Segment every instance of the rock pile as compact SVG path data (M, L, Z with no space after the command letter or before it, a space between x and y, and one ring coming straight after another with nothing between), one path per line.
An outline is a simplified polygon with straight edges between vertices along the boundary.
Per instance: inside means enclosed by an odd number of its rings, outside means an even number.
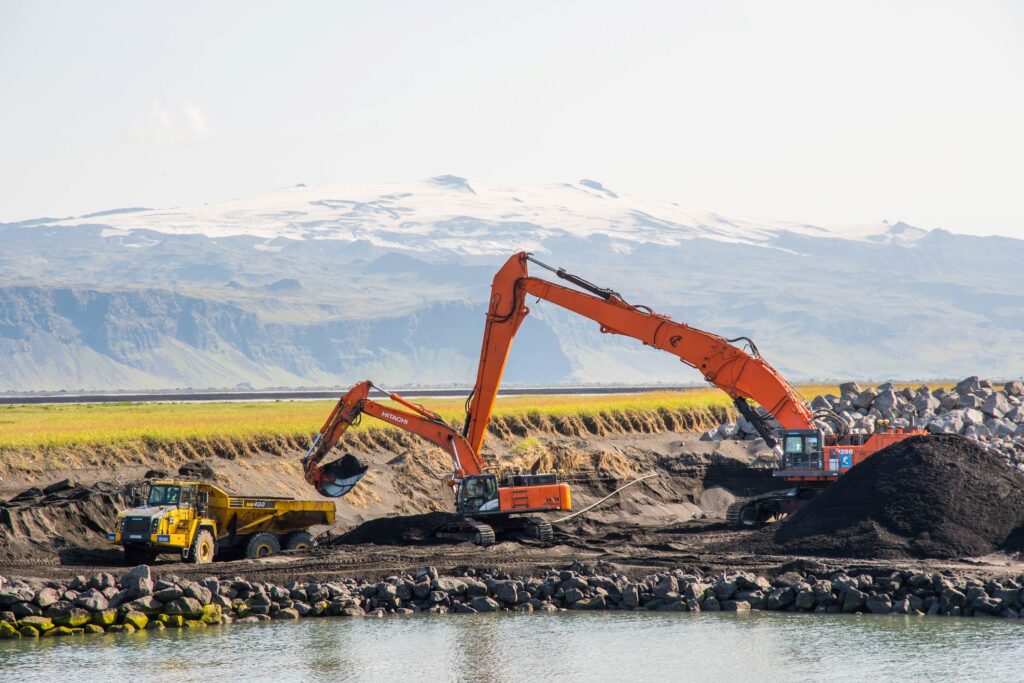
M810 405L813 411L828 410L844 422L850 433L872 433L879 420L888 420L892 428L921 429L934 434L961 434L976 441L986 450L1004 457L1012 465L1024 472L1024 383L1016 380L1007 382L998 390L990 380L972 376L960 382L952 389L921 387L896 389L891 382L872 388L863 389L855 382L840 384L838 393L816 397ZM754 439L758 436L752 424L741 417L737 423L726 423L701 435L703 440ZM823 420L820 426L829 434L834 426Z
M148 566L138 566L117 580L110 573L76 578L66 584L17 579L0 581L0 638L50 637L172 628L202 628L210 625L333 616L354 617L420 613L453 614L507 611L523 612L573 610L641 610L665 612L693 612L762 610L796 612L1019 617L1024 607L1021 598L1024 577L996 579L958 578L950 574L895 571L873 574L836 571L820 576L792 571L770 580L744 571L705 576L698 570L674 570L635 579L613 572L604 575L575 562L571 567L532 577L514 577L497 570L467 569L459 576L442 576L432 567L379 581L340 580L323 582L292 582L284 586L250 580L209 578L194 582L172 577L153 579Z
M136 630L175 627L203 627L228 621L232 603L221 595L219 580L210 578L196 583L174 579L154 580L148 566L140 565L123 575L119 580L109 573L100 573L88 578L80 575L67 583L26 579L0 580L0 638L44 637L111 632L132 632Z

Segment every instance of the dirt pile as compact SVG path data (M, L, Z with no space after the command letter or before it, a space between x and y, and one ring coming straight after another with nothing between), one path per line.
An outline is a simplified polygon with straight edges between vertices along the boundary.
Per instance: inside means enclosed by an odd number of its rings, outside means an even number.
M882 450L855 467L789 518L774 534L774 541L781 551L792 554L866 558L928 557L933 558L977 557L998 550L1024 521L1024 500L1019 496L1024 487L1024 476L986 453L976 443L961 436L914 437Z
M331 541L331 544L357 545L362 544L391 545L423 544L445 542L434 537L434 530L445 523L457 520L458 516L454 514L441 512L423 514L385 517L369 520Z
M43 489L31 488L0 504L0 559L5 561L57 556L68 562L88 552L105 549L106 534L114 527L117 510L127 507L128 493L124 486L100 483L87 486L66 479Z

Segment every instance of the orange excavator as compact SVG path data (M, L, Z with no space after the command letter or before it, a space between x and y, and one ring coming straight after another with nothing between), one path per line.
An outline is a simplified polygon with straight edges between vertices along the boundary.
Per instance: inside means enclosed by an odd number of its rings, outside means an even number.
M526 296L534 296L599 323L601 332L635 338L644 344L676 355L682 362L699 370L708 382L728 393L738 411L781 458L781 465L773 475L796 485L788 489L738 501L729 509L727 520L734 525L755 525L792 512L831 481L880 449L924 431L893 429L880 422L873 434L850 434L846 423L832 411L812 411L794 388L760 355L754 342L745 336L729 339L675 321L642 305L629 304L619 293L537 260L526 251L512 255L494 277L475 387L469 399L463 433L471 451L480 452L514 336L527 315ZM528 262L540 266L577 289L528 275ZM750 403L754 402L781 426L777 437L765 416ZM826 435L820 421L834 426Z
M454 490L457 517L436 530L438 536L472 541L480 545L489 545L495 542L495 532L518 531L541 540L550 540L552 533L551 523L534 513L571 510L571 497L568 483L558 482L555 474L510 474L500 481L481 456L479 448L472 448L462 433L448 424L437 414L394 393L379 388L368 380L357 384L341 397L303 458L305 477L323 496L338 497L346 495L366 473L367 468L350 455L321 466L321 461L337 444L346 430L365 414L417 435L441 448L452 457L453 471L446 483ZM383 393L399 407L387 406L369 397L373 388Z

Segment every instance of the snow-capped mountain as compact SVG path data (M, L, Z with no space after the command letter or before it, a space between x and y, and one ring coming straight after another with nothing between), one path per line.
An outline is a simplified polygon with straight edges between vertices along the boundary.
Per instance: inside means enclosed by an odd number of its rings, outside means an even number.
M884 226L870 226L845 232L803 224L732 217L684 208L675 203L617 194L593 179L547 186L500 186L471 184L466 178L447 175L409 184L308 187L301 185L242 198L181 209L159 210L132 209L52 222L52 226L76 226L93 220L104 225L103 237L127 235L139 229L177 235L202 235L213 239L246 235L267 240L255 248L274 249L276 239L362 241L382 249L424 250L462 255L501 255L517 250L540 250L547 239L563 236L585 239L604 237L621 249L637 244L677 245L696 238L748 244L766 244L783 232L812 236L866 236L884 230Z
M0 225L0 390L255 386L342 385L367 377L392 384L468 384L472 381L491 275L508 256L522 249L692 325L724 334L754 336L764 356L793 379L824 378L947 377L975 373L1018 377L1024 363L1024 240L970 237L896 223L841 229L722 215L616 192L593 180L546 186L493 186L444 175L414 184L294 187L237 199L177 209L117 209L75 218L46 218ZM601 334L594 325L541 302L534 309L514 347L507 380L522 383L700 381L694 371L631 340Z

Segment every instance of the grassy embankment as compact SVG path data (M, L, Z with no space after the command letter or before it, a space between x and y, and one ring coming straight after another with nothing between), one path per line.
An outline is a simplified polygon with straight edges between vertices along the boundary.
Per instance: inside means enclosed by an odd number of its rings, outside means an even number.
M333 401L269 401L263 402L27 405L0 407L0 469L35 469L77 455L92 461L135 460L144 452L159 449L191 458L209 456L236 457L253 448L276 452L305 448L333 406ZM499 399L490 431L493 436L519 442L536 432L578 435L629 432L685 431L705 429L735 416L729 396L711 387L685 391L593 396L518 396ZM367 446L376 439L412 439L368 417L350 431L350 438ZM462 424L464 399L425 399L420 402L453 424ZM799 386L806 398L836 391L830 385Z

